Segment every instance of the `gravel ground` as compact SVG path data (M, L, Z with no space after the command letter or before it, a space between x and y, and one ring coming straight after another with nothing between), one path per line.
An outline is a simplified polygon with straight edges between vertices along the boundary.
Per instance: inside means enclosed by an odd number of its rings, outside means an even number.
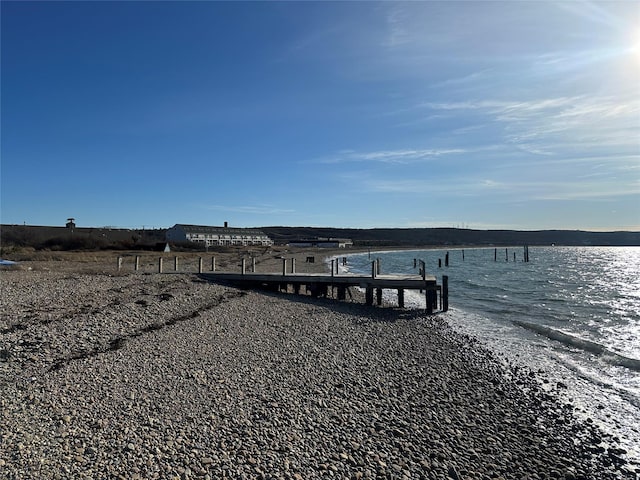
M591 423L577 421L571 406L558 403L552 392L541 388L538 374L501 363L473 339L455 333L437 316L426 316L423 312L283 294L252 292L208 283L194 274L110 273L41 269L0 271L1 302L0 333L0 478L16 479L99 478L364 478L485 479L607 479L636 478L636 474L622 458L623 453Z

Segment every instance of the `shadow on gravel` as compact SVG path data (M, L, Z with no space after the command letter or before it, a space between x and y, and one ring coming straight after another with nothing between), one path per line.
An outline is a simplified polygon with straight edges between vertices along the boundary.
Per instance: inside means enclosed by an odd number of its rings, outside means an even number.
M231 282L215 282L203 276L203 281L214 284L222 285L242 291L253 291L268 297L284 299L293 302L310 306L323 306L339 313L347 314L358 317L357 323L386 322L393 322L401 320L423 320L436 318L438 314L427 315L423 309L410 309L387 306L368 305L354 301L351 291L346 295L351 301L339 300L335 298L322 296L315 296L303 293L299 294L275 291L267 287L256 286L246 287L240 286Z

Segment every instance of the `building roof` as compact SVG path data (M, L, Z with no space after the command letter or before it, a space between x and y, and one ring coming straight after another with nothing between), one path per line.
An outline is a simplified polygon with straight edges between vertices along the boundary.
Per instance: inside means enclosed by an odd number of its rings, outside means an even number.
M184 224L177 224L172 228L182 228L186 233L209 234L233 234L244 235L263 236L267 236L263 231L253 228L236 228L216 226L208 226Z

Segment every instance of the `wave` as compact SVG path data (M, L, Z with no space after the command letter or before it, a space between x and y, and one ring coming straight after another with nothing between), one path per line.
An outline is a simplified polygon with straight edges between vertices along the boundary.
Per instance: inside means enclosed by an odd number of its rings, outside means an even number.
M612 365L624 367L636 371L640 371L640 359L631 358L614 352L602 345L546 326L518 320L512 320L512 323L545 336L550 339L563 343L597 355L604 361Z

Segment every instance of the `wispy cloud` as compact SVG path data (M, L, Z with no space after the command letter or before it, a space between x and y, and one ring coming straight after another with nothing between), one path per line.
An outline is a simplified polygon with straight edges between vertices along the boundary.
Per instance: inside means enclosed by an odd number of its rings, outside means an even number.
M445 155L449 155L465 153L466 149L454 148L449 149L416 149L394 150L384 150L364 152L359 152L351 150L344 150L334 155L314 160L314 163L335 164L353 162L363 162L393 164L405 164L429 161Z
M576 176L572 178L553 181L538 179L523 181L504 179L475 177L457 178L441 178L434 182L411 178L388 179L357 176L349 176L349 182L359 181L359 186L362 191L379 194L397 194L436 197L461 198L470 197L489 198L498 203L509 203L525 201L549 201L594 200L606 201L622 197L640 195L640 180L631 178L624 179L613 177L592 179L594 178Z
M218 205L204 205L203 208L210 210L229 212L240 213L264 215L277 214L285 214L294 213L296 210L278 208L271 205L248 205L240 206Z
M587 19L592 22L609 26L617 29L624 28L624 22L618 17L613 14L608 10L597 4L591 1L583 0L582 1L562 2L555 3L555 6L564 10L576 16Z
M541 155L548 155L567 148L584 148L588 145L601 147L605 146L634 147L639 145L638 136L640 129L640 99L621 99L603 96L599 97L582 95L557 97L523 101L482 100L478 101L427 103L422 105L430 112L447 112L451 115L472 111L485 116L487 120L503 125L503 140L528 152Z

